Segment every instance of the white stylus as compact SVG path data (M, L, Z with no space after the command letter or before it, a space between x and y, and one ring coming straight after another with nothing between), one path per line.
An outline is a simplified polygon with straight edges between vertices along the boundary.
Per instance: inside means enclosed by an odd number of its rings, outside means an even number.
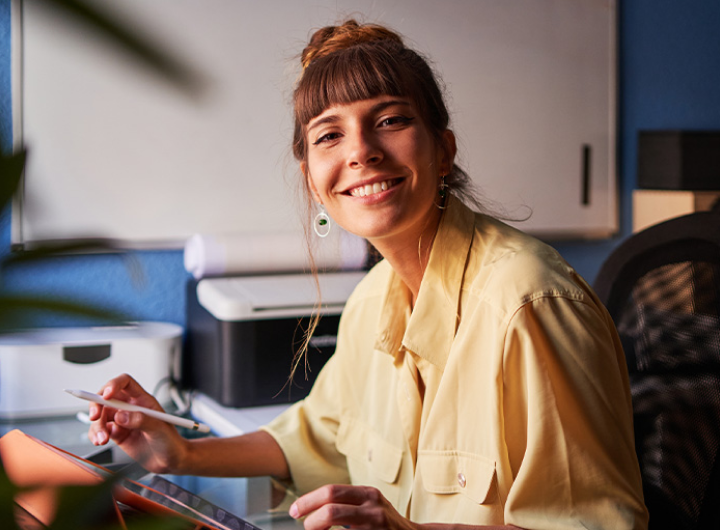
M103 399L100 395L81 390L64 389L66 392L78 398L104 405L117 409L135 412L139 412L168 423L208 434L211 430L208 426L194 421L140 406L117 400L111 399Z

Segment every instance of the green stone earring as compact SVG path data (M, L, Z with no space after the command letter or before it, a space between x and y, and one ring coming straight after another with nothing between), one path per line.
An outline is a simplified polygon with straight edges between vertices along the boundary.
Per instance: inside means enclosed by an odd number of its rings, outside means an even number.
M325 213L324 206L320 205L321 210L315 217L313 225L314 230L317 235L322 238L326 237L329 233L331 228L330 218L326 212Z

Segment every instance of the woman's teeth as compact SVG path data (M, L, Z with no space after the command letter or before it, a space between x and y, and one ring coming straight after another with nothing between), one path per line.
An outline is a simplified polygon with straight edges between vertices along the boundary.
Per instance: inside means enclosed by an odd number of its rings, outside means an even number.
M383 181L383 182L371 184L371 185L360 186L351 190L350 193L352 196L359 197L364 197L385 191L391 187L391 181Z

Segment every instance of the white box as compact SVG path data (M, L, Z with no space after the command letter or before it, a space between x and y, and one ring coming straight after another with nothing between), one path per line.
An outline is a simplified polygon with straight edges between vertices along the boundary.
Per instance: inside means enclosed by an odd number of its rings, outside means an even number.
M633 232L638 232L648 227L670 219L699 211L709 211L720 198L720 192L712 191L655 190L647 189L633 190Z
M178 362L181 346L182 328L174 324L155 322L145 322L134 325L114 327L44 328L0 335L0 420L30 419L72 414L87 410L89 404L66 393L63 389L81 389L95 392L110 379L124 373L129 373L150 393L161 387L164 394L156 395L162 403L166 400L168 385L164 384L173 372L174 363Z

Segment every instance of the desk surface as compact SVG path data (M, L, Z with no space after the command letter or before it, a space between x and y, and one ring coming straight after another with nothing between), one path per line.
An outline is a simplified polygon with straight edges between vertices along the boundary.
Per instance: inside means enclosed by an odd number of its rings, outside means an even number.
M194 392L189 399L191 404L190 413L196 420L209 425L214 434L221 436L233 436L255 431L261 426L267 424L291 405L287 403L257 407L243 408L236 408L224 407L208 396L199 392Z
M221 478L186 476L163 475L164 478L201 497L212 504L246 520L262 529L273 530L295 529L302 527L286 513L292 500L282 487L268 477L252 478ZM128 457L116 446L112 443L103 448L97 448L87 439L87 426L73 417L36 421L27 421L8 423L0 423L0 436L14 429L19 429L28 434L77 455L94 461L102 465L121 466L130 462ZM152 477L148 475L138 480L145 483Z

